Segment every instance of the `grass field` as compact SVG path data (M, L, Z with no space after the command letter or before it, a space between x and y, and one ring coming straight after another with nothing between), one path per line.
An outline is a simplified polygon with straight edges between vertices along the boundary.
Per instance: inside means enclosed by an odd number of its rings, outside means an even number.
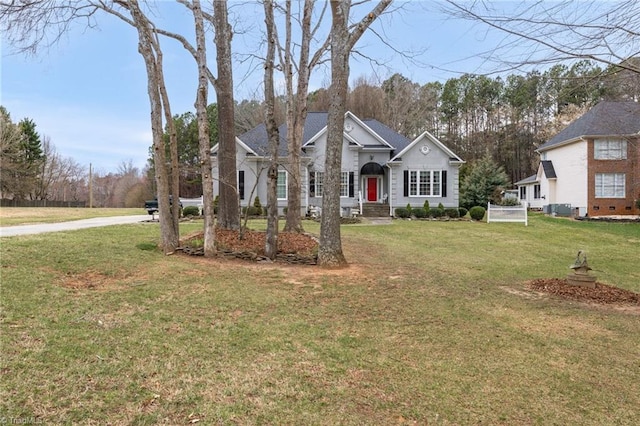
M0 226L10 226L27 224L46 223L51 223L99 217L134 215L147 214L143 208L59 208L30 208L2 207L0 210Z
M0 419L30 419L48 424L306 424L567 425L636 425L640 403L640 316L637 310L585 305L529 292L524 283L534 278L566 276L578 250L586 250L599 281L640 293L640 226L634 224L586 223L531 215L530 225L453 222L394 221L391 225L350 225L342 227L343 245L350 266L343 271L165 255L148 247L158 240L158 225L150 223L1 239L0 384ZM202 224L183 224L182 233L192 232ZM317 223L304 222L308 231L318 233Z

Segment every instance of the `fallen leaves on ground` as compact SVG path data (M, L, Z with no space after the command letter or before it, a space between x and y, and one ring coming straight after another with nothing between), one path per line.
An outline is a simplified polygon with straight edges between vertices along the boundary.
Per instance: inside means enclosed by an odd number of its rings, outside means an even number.
M218 248L240 252L252 252L260 255L264 255L266 236L266 232L246 229L241 233L237 230L227 230L216 227L216 245ZM318 242L311 235L285 232L279 232L277 237L278 241L278 253L289 254L310 255L318 248ZM184 240L203 239L203 232L199 232L185 237Z

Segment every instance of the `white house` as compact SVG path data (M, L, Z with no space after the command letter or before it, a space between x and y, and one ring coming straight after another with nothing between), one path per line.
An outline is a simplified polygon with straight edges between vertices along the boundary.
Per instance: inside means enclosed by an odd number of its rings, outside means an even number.
M640 196L640 104L636 102L601 102L537 149L541 159L537 174L516 182L521 199L528 201L531 207L538 207L549 213L586 216L623 215L638 215L640 211L636 203Z
M345 115L342 152L341 193L341 206L344 215L349 215L353 209L359 211L362 204L362 215L393 215L394 209L410 204L414 207L421 207L427 199L432 207L441 203L446 207L459 207L459 167L465 162L427 131L412 141L376 120L368 119L362 120L349 111ZM305 124L302 145L302 178L301 215L306 214L321 207L322 201L328 113L324 112L309 112ZM252 205L256 196L265 204L267 196L266 171L269 163L266 127L262 124L236 138L238 179L238 191L242 206ZM278 173L278 206L280 213L287 205L287 180L289 176L286 157L286 124L279 127L280 135L280 169ZM212 148L213 171L214 178L218 175L217 145ZM214 194L218 193L218 182L215 178Z

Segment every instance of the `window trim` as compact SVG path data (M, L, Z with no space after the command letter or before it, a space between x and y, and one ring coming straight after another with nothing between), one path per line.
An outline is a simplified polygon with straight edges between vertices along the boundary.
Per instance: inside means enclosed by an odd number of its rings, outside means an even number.
M626 198L626 173L596 173L594 179L594 198L601 199L613 198L618 199L622 199ZM604 189L608 186L613 189L613 194L606 194ZM606 176L612 177L613 181L607 184L604 180ZM621 180L621 185L617 183L619 177Z
M534 190L534 199L536 199L537 200L542 198L541 193L541 185L539 184L534 184L533 188Z
M443 170L410 170L408 172L408 197L413 198L424 198L428 197L435 198L439 198L443 197ZM424 181L422 177L426 175L426 179ZM421 188L425 190L423 194Z
M610 160L626 160L628 152L627 145L628 147L627 141L623 139L603 139L594 139L594 159L607 161Z
M322 198L324 193L324 171L310 171L310 190L313 195L309 195L313 198ZM353 198L351 194L353 183L353 172L347 171L341 171L340 190L340 198Z
M287 200L288 198L288 174L286 170L278 170L277 174L276 189L277 200ZM279 198L279 193L278 188L282 187L283 186L279 184L281 173L285 174L284 175L284 198L280 197Z

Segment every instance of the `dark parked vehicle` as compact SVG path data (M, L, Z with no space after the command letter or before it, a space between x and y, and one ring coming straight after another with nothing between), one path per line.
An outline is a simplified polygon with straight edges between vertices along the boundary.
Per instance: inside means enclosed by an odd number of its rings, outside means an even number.
M159 211L157 198L154 199L145 201L145 205L144 207L149 215L153 215ZM180 212L182 212L182 202L180 202ZM170 197L170 201L172 205L172 197Z

